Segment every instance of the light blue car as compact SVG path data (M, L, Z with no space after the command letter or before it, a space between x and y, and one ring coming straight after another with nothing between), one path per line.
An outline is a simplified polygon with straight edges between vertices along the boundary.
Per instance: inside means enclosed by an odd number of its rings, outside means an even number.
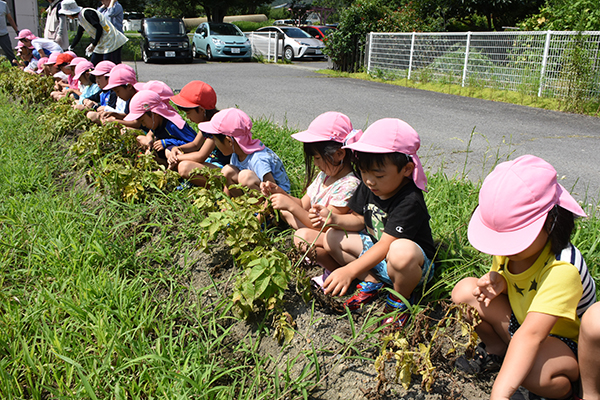
M251 59L252 51L250 42L239 28L233 24L227 23L204 22L198 26L193 36L192 43L192 53L194 58L204 55L208 60L233 58L240 59L247 61Z

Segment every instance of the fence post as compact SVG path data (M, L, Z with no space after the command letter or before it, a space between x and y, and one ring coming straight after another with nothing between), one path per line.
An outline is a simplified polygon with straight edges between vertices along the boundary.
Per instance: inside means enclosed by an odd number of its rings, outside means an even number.
M373 32L370 32L367 36L367 42L365 46L365 57L367 61L367 73L370 73L371 67L370 69L371 63L371 47L373 40L372 41L373 36Z
M462 83L461 86L464 87L467 73L470 45L470 41L472 33L471 31L467 32L467 33L465 53L464 63L462 79Z
M407 79L410 80L411 76L413 59L413 55L415 42L415 37L416 33L413 31L412 35L411 44L410 54L409 61L409 65Z
M548 30L546 34L546 39L543 57L541 70L540 75L540 80L538 92L538 97L541 97L544 81L545 72L547 64L547 61L549 50L551 35L552 31Z

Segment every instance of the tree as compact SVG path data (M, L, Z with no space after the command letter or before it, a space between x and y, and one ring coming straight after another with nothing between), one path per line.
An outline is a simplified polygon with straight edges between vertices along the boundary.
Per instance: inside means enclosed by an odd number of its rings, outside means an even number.
M600 0L577 0L573 1L557 0L550 0L540 9L538 13L523 21L520 25L524 30L580 30L585 31L600 30Z

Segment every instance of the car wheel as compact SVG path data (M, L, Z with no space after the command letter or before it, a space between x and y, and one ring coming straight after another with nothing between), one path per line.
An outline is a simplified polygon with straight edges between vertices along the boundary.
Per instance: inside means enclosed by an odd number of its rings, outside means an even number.
M213 59L212 51L211 50L210 46L207 46L206 52L207 60L212 61Z
M198 58L199 54L198 55L197 49L195 44L193 44L192 47L192 58Z
M142 49L142 56L144 63L148 63L149 61L149 57L146 50L144 49Z
M284 50L283 57L286 61L292 61L294 57L294 53L292 47L288 46L286 46Z

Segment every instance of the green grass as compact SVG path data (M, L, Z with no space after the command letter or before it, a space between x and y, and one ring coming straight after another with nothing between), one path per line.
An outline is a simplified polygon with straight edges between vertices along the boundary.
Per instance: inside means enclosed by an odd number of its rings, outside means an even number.
M405 77L398 77L393 75L379 74L374 74L370 75L365 72L355 73L351 73L328 70L321 70L318 72L334 77L344 77L386 83L393 85L462 96L502 102L526 106L557 111L567 111L568 104L560 99L527 94L528 90L513 91L488 88L483 87L475 81L470 85L463 87L459 84L444 82L444 80L436 81L427 77L419 76L420 80L410 80ZM597 116L600 109L600 103L597 101L589 101L581 105L580 113L588 115Z

